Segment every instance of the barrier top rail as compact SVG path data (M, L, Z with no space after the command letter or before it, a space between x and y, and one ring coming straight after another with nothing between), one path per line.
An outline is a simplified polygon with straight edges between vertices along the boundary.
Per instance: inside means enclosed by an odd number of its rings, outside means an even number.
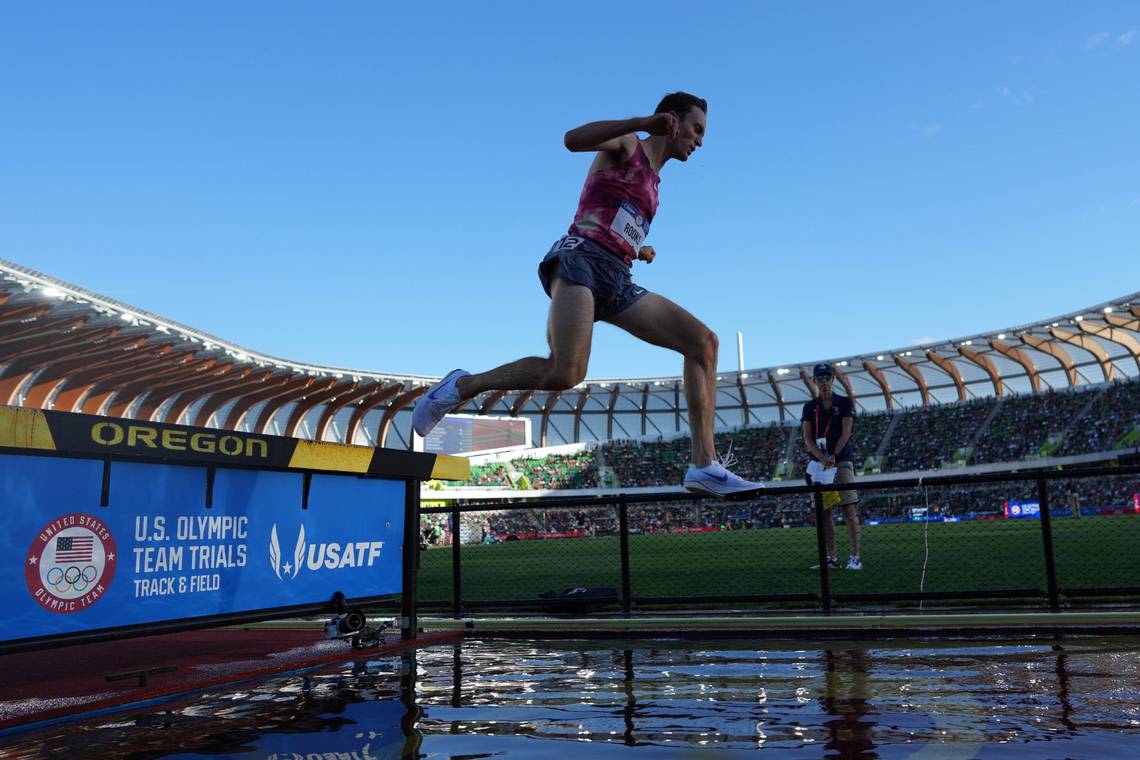
M0 406L0 449L14 449L72 456L223 465L233 467L334 472L398 478L467 480L471 469L466 458L298 439L89 415Z

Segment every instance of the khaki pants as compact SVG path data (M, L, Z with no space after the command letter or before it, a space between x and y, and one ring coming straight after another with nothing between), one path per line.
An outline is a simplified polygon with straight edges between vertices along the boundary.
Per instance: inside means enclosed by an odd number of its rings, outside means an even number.
M858 492L851 490L840 490L836 491L823 491L822 496L824 509L830 509L836 506L855 505L859 500ZM855 478L853 462L837 462L837 470L834 483L840 485L853 483ZM808 480L810 485L810 477Z

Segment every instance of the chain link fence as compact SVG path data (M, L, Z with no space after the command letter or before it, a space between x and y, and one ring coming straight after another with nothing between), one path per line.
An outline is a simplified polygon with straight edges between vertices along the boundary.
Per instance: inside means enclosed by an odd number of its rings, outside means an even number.
M741 502L665 494L424 508L418 585L420 606L455 613L500 609L559 609L559 595L571 589L613 590L599 609L633 611L675 608L798 609L891 609L925 605L981 607L996 603L1054 607L1140 598L1140 488L1140 466L1082 471L994 474L978 476L933 475L924 479L863 478L853 487L860 493L853 526L847 508L833 506L820 487L785 486ZM834 525L833 549L817 515ZM836 564L819 568L827 554Z

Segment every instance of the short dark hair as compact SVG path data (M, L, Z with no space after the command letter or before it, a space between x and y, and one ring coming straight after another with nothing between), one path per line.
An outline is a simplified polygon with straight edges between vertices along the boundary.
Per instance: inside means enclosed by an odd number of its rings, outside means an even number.
M666 95L657 106L654 113L661 113L672 112L682 119L692 108L699 108L707 117L708 111L706 100L682 91L678 91Z

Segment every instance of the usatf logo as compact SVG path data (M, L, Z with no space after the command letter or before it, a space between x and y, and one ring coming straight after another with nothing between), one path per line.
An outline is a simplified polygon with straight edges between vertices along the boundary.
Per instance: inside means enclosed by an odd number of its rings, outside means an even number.
M372 567L377 559L381 556L384 541L363 541L343 543L336 542L322 543L307 543L304 525L300 527L291 558L282 563L281 544L278 536L277 525L273 524L270 535L269 555L270 563L278 579L296 578L303 566L311 571L334 570L349 568Z
M116 565L116 547L114 539L106 525L99 519L85 513L72 513L57 518L42 529L33 541L25 560L25 578L28 589L39 604L49 611L66 614L82 611L96 603L105 593L113 578Z

